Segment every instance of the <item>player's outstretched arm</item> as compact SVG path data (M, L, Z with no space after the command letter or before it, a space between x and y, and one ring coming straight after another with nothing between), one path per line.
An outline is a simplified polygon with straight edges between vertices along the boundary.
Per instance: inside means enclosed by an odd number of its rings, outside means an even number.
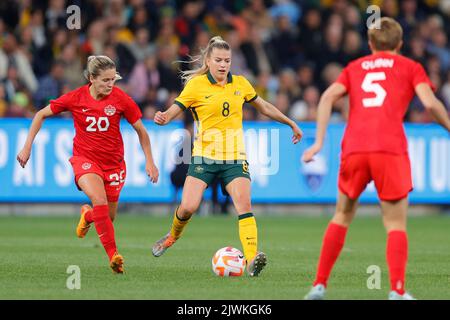
M155 123L159 125L164 125L168 124L171 120L175 118L183 111L178 105L174 104L173 103L169 109L164 112L162 112L158 111L155 115L154 120Z
M143 150L146 160L146 172L149 177L151 182L156 183L159 177L159 172L154 162L151 149L151 145L150 138L141 120L139 119L132 125L136 132L139 138L140 144Z
M53 115L50 105L49 105L37 112L34 117L24 146L17 156L17 160L22 167L24 168L29 159L31 152L33 142L37 134L41 128L43 123L44 119Z
M293 132L292 142L295 144L301 140L303 133L296 123L285 115L278 109L275 106L258 96L251 104L261 113L266 116L274 120L287 125L291 127Z
M443 104L435 95L430 87L427 83L420 83L415 87L415 91L417 95L426 109L432 114L437 123L438 123L450 132L450 119L446 109Z
M345 86L339 83L334 83L328 87L322 95L319 102L317 116L317 121L316 136L314 144L308 149L304 153L302 158L304 162L309 162L313 160L314 155L318 153L321 149L325 138L327 126L329 121L333 104L347 92Z

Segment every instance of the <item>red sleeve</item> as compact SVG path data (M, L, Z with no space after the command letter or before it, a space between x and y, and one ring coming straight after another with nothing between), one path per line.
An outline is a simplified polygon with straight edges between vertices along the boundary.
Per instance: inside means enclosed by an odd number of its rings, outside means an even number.
M435 86L431 81L427 75L423 67L420 63L414 63L414 65L412 71L412 84L414 88L419 84L421 83L425 83L429 85L434 92L437 90Z
M348 68L349 68L348 66L344 68L335 82L340 83L345 86L348 92L350 86L349 83Z
M133 101L131 97L130 97L124 93L123 98L125 105L124 112L124 116L127 120L132 125L142 117L142 114L140 109L138 105Z
M56 99L52 100L50 100L50 107L52 111L54 114L58 114L62 112L70 110L75 101L76 94L77 90L74 90L63 95Z

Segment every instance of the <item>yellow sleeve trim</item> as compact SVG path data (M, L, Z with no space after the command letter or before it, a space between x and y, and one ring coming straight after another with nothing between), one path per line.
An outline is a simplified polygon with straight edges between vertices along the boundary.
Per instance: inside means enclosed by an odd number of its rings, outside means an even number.
M256 94L254 97L247 101L245 102L249 103L257 99L258 95Z

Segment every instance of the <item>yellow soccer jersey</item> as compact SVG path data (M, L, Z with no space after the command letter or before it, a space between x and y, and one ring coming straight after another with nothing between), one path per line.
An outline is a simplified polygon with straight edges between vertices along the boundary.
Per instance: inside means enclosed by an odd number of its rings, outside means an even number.
M189 109L192 113L197 127L197 131L194 143L193 156L198 156L216 160L246 160L242 122L242 118L243 114L242 110L244 102L251 102L257 98L257 94L252 86L245 77L228 74L226 86L222 86L217 83L209 72L207 74L196 76L187 83L184 89L179 96L175 99L175 103L184 110Z

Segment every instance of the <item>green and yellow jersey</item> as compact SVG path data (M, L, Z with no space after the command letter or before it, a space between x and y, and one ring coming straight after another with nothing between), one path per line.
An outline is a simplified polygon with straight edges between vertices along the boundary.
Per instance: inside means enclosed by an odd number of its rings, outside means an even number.
M179 96L175 99L175 103L184 110L189 109L192 113L193 117L196 122L197 130L196 136L194 142L193 156L197 156L217 160L246 160L242 122L243 112L242 110L244 102L250 102L256 99L257 95L253 87L245 77L228 74L226 86L222 86L217 83L209 72L206 74L197 76L189 81Z

